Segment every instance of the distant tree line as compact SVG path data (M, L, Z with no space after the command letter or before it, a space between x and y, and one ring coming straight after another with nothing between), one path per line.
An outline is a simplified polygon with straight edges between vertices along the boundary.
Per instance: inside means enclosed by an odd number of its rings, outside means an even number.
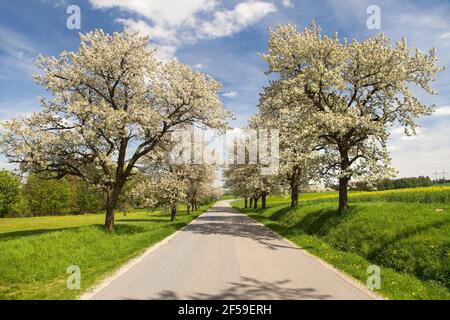
M22 217L41 216L74 215L97 213L106 210L106 195L103 190L73 176L69 176L59 179L43 174L31 174L23 179L18 175L6 170L0 170L0 217ZM189 210L195 211L202 205L207 205L220 198L220 194L206 185L197 181L189 190L197 190L196 194L185 199L174 199L178 203L185 203ZM139 182L131 181L125 187L123 194L118 199L117 209L124 213L133 208L150 208L144 198L133 196L133 190L140 186ZM165 203L159 202L152 207L165 208Z
M424 187L428 187L434 185L434 182L428 177L422 176L414 177L394 179L384 179L380 181L373 186L372 186L365 182L360 182L355 184L351 189L356 190L362 191L381 190L379 191L385 190L389 190L409 188Z
M103 192L89 184L69 176L58 180L52 179L46 176L30 174L23 182L19 176L5 170L0 171L0 217L11 216L36 216L77 214L94 213L104 210L104 200L105 196Z

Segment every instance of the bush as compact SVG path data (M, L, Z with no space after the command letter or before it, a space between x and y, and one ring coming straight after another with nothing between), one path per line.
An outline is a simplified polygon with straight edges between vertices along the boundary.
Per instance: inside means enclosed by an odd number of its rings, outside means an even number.
M30 210L28 204L27 199L20 194L17 201L14 204L11 209L9 216L14 217L26 217L31 216Z
M355 184L354 190L365 191L373 190L373 189L381 191L384 190L390 190L410 188L424 187L428 187L433 186L432 180L428 177L419 176L421 177L402 178L396 179L385 179L378 182L375 186L371 187L365 182L360 182Z
M75 192L75 204L78 212L82 214L89 213L96 213L104 209L105 201L105 197L103 193L99 190L91 185L83 181L79 182Z
M11 173L5 170L1 170L0 173L0 216L3 217L6 215L11 214L14 206L20 198L21 186L19 178Z
M51 179L47 179L43 176L38 176L33 174L28 176L27 181L23 188L24 196L27 201L29 209L33 216L52 215L62 215L71 213L72 209L72 195L69 182L64 178L59 180Z

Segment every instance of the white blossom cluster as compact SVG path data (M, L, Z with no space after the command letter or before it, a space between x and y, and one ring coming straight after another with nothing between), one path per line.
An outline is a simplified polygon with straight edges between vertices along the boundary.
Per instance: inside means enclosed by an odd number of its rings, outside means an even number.
M138 177L139 182L137 182L131 192L132 197L142 206L147 208L164 207L170 208L174 214L173 219L175 219L178 204L183 203L193 210L204 198L213 196L215 192L213 185L216 178L217 166L210 164L182 164L172 162L169 154L164 154L160 157L156 158L147 158L143 160L144 165L141 169L143 174Z

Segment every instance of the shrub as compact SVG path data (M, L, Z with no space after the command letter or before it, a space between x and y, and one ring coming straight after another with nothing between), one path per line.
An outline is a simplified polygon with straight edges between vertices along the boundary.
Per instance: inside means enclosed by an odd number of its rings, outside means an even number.
M0 173L0 216L3 217L6 215L11 214L13 208L16 203L20 198L21 187L19 178L11 173L5 170L1 170Z
M29 209L34 216L51 215L62 215L71 213L72 209L72 195L69 183L65 178L59 180L51 179L46 179L46 177L34 175L29 175L26 183L23 188L24 196L27 201Z
M21 193L16 201L11 208L11 212L10 212L9 216L14 217L26 217L31 216L31 213L28 204L27 200Z
M100 211L104 208L105 198L104 194L99 190L91 185L83 181L80 181L77 186L75 192L75 204L78 212L82 214L89 213L95 213Z
M375 186L371 187L365 182L360 182L355 184L354 190L367 191L374 189L379 191L386 190L403 189L407 188L428 187L433 185L432 180L428 177L419 176L421 177L402 178L396 179L384 179L377 183Z

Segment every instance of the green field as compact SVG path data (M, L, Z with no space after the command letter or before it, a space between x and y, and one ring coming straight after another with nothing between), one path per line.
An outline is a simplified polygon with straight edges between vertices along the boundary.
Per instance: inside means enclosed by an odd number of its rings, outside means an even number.
M243 201L234 202L234 206L285 237L365 284L368 274L366 273L368 265L377 265L381 267L382 286L379 293L390 299L450 299L450 202L441 201L448 190L419 188L414 190L405 190L389 192L367 193L350 193L351 208L345 215L337 215L336 194L302 194L300 207L292 212L289 207L289 197L273 197L268 200L268 209L243 209ZM410 202L392 201L404 199L408 195ZM424 199L436 199L432 201L421 201Z
M202 206L200 210L190 215L186 215L182 210L175 223L170 223L170 217L169 213L157 212L151 213L144 210L136 210L129 213L125 216L121 214L116 214L116 231L112 234L106 233L103 228L104 214L75 216L23 218L10 218L0 219L0 299L73 299L97 282L111 273L127 261L143 252L147 248L163 239L190 222L202 212L206 211L212 205ZM81 290L66 289L67 269L69 265L76 265L80 267L81 273Z

